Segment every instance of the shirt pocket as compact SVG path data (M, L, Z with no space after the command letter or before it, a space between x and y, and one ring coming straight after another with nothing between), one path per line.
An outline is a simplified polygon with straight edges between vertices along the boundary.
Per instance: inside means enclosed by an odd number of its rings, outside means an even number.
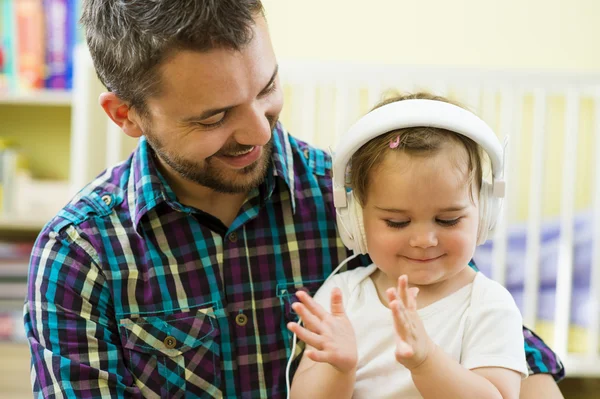
M308 293L312 298L323 283L324 279L320 280L313 280L296 283L292 282L288 282L277 285L277 297L279 298L282 309L282 312L287 322L294 321L294 322L298 321L298 316L292 308L292 304L298 301L296 294L299 290Z
M218 324L212 307L170 314L151 316L143 316L121 319L119 326L121 342L124 348L125 361L145 398L171 398L186 397L215 398L222 397L221 382L219 334Z

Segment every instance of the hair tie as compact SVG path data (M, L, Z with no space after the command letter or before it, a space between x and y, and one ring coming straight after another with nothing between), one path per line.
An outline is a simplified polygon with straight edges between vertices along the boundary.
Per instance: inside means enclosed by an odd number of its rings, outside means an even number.
M390 141L389 147L392 149L394 149L398 147L400 143L400 137L398 134L398 136Z

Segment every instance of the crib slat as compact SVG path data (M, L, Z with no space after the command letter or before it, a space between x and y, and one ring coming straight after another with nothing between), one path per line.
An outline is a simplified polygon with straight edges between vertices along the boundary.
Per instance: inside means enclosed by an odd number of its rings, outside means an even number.
M495 131L497 131L496 104L496 92L491 86L487 85L483 87L482 96L482 108L480 113L480 117Z
M382 88L381 81L371 80L368 85L368 109L371 109L382 100Z
M317 125L314 130L315 134L319 139L322 148L332 152L335 144L335 126L332 120L332 117L335 113L335 90L332 84L328 83L329 84L322 84L318 87L319 91L318 99L317 120Z
M595 143L595 158L593 194L593 222L592 255L592 269L590 287L590 333L589 337L590 343L589 355L597 358L600 356L598 352L599 348L600 324L600 155L600 121L600 90L599 88L595 98L594 117L594 131L593 135Z
M316 112L316 84L307 82L302 85L302 87L297 89L301 90L301 112L296 114L302 117L298 121L298 130L306 137L310 137L310 142L317 146L326 147L320 142L320 139L315 128Z
M527 326L534 327L536 319L539 293L539 277L541 237L541 224L542 218L541 209L544 155L544 133L546 122L546 93L544 89L535 89L534 94L534 109L533 138L531 160L531 174L529 195L525 271L524 294L524 322Z
M512 152L517 149L509 144L505 150L504 159L504 165L505 177L507 184L503 209L498 218L497 224L494 233L492 255L492 278L504 286L506 283L507 239L508 234L507 229L507 223L509 214L507 210L508 204L507 199L514 187L511 183L511 177L508 172L515 169L516 158ZM513 89L507 88L502 88L501 93L500 126L499 131L501 140L510 136L510 132L515 131L514 116L515 101Z
M469 86L466 92L466 107L473 112L478 115L480 115L480 105L481 91L480 87L476 86Z
M508 205L505 209L508 214L506 218L510 221L514 221L518 220L519 210L519 206L522 200L520 188L517 182L520 181L522 173L520 169L521 165L521 160L519 156L519 151L522 147L523 133L523 111L525 95L525 91L519 88L515 89L515 98L514 115L512 127L509 138L509 148L512 150L508 153L511 157L510 162L510 168L504 170L507 181L508 194L506 198Z
M295 112L292 112L291 116L290 125L285 127L297 137L312 144L315 142L315 137L313 137L314 132L309 130L302 129L303 126L304 110L302 110L304 94L304 82L299 81L299 82L290 83L291 92L290 96L291 106L299 110Z
M332 142L336 142L346 131L350 127L351 123L350 121L353 116L351 109L351 100L350 102L351 91L347 82L341 81L336 82L335 107L335 112L334 116L335 120L334 127L335 125L335 138Z
M579 125L579 93L573 90L568 90L566 97L566 111L564 141L564 159L562 179L561 200L560 232L557 273L555 309L555 323L554 350L561 355L567 354L573 274L574 228L575 188L578 135Z

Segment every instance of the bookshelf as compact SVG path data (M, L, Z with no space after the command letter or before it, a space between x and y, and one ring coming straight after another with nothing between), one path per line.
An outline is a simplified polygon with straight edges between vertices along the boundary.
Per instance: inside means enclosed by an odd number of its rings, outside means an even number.
M11 232L21 236L25 233L36 234L61 206L67 202L71 193L64 189L70 178L72 114L73 96L71 90L73 79L73 49L82 39L82 32L78 24L82 0L0 0L0 202L0 228L3 238L11 239Z
M8 92L4 93L0 92L0 105L38 106L47 106L70 107L72 100L72 96L71 92L63 90L33 90L35 91L10 93Z
M48 221L48 220L40 218L22 218L0 217L0 232L11 233L9 232L20 233L35 233L39 232Z
M71 160L72 115L74 111L74 95L71 89L73 70L72 52L78 35L76 20L78 0L0 0L0 172L0 314L0 375L0 397L31 397L28 368L29 356L22 320L22 309L27 290L28 265L33 243L42 228L69 199L72 193L66 189L70 178Z

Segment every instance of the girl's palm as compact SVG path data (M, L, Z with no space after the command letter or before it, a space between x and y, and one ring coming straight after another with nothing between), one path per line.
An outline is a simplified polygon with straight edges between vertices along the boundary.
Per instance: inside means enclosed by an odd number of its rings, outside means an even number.
M331 295L331 314L325 310L306 293L298 291L297 296L300 302L294 303L293 308L302 320L304 327L296 323L289 323L288 328L310 347L305 353L307 357L316 362L328 363L341 372L348 372L356 368L357 360L356 340L353 328L343 308L342 295L339 289L334 288Z

